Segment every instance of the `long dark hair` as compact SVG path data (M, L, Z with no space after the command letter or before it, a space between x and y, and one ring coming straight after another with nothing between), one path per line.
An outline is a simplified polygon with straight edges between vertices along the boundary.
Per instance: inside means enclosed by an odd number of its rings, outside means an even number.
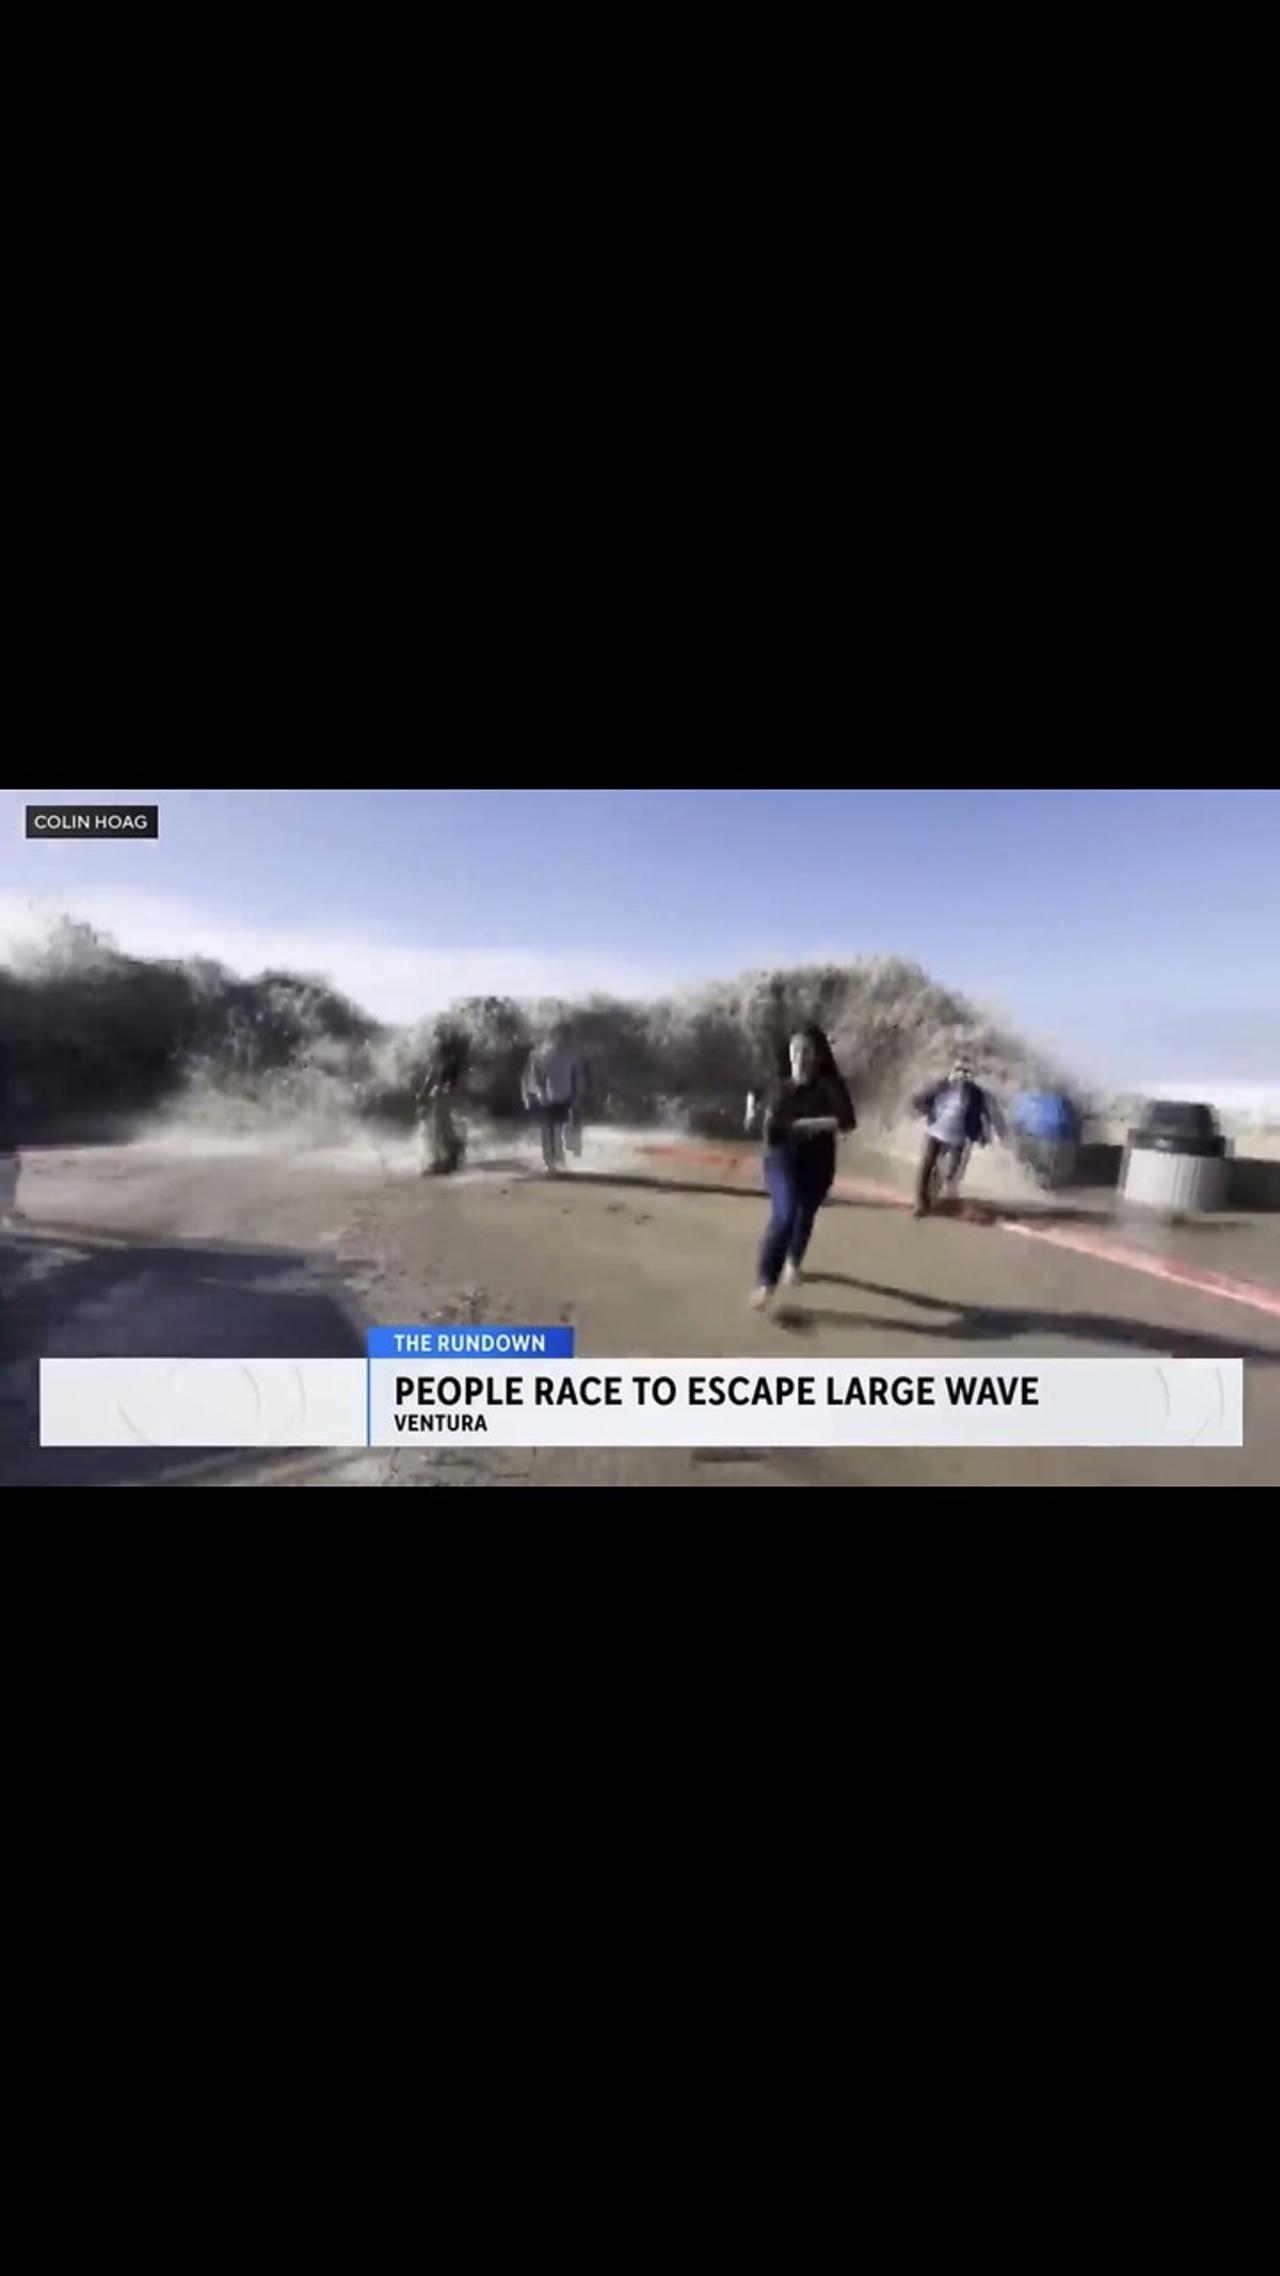
M787 1031L787 1035L779 1040L776 1053L778 1074L781 1080L790 1080L790 1065L789 1050L791 1037L797 1034L804 1036L811 1044L815 1060L815 1079L830 1077L841 1080L830 1042L824 1030L816 1022L805 1022Z

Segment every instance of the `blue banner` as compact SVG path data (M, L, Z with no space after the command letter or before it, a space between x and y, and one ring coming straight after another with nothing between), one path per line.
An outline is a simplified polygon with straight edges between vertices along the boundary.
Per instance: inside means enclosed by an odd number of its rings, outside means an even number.
M368 1358L412 1360L537 1360L575 1357L575 1329L565 1326L526 1326L436 1323L432 1324L370 1328L367 1333Z

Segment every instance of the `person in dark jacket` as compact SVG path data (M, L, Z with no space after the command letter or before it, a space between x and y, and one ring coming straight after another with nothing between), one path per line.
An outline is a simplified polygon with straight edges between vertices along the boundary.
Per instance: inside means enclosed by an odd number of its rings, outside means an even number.
M455 1171L463 1158L464 1143L453 1115L452 1102L464 1078L469 1058L469 1044L464 1030L446 1026L438 1032L417 1100L426 1156L421 1175L444 1175Z
M763 1118L765 1183L773 1206L760 1251L758 1282L751 1301L758 1309L768 1306L780 1278L789 1286L797 1283L817 1212L830 1189L835 1174L837 1137L857 1127L854 1107L823 1030L810 1024L791 1037L787 1066L762 1099L753 1092L748 1096L746 1125L749 1131Z
M986 1145L992 1133L1003 1135L1003 1122L993 1099L975 1082L971 1062L961 1054L955 1061L949 1076L942 1082L926 1088L913 1099L913 1110L925 1118L926 1132L917 1178L915 1217L923 1217L930 1211L935 1170L939 1169L947 1192L955 1193L972 1145Z
M17 1084L12 1072L6 1043L0 1039L0 1221L17 1214L19 1159L17 1148Z

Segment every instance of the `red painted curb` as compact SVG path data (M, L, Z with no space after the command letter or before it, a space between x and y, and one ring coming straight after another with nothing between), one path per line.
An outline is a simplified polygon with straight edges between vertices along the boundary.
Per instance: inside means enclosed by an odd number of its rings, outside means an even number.
M706 1166L725 1168L733 1173L744 1172L753 1166L753 1158L722 1150L693 1148L674 1143L653 1143L640 1146L637 1151L645 1155L673 1158Z
M1006 1232L1055 1245L1215 1297L1243 1304L1280 1319L1280 1291L1193 1265L1185 1260L1157 1256L1085 1229L1036 1224L1007 1216L996 1206L964 1200L940 1215L972 1224L994 1226ZM641 1152L722 1168L737 1176L755 1168L757 1158L720 1150L695 1148L669 1143L643 1146ZM878 1180L838 1176L831 1189L840 1198L911 1208L911 1196Z
M1237 1279L1175 1258L1164 1258L1084 1232L1002 1218L996 1220L1004 1231L1056 1245L1216 1297L1246 1305L1280 1319L1280 1293L1262 1285Z

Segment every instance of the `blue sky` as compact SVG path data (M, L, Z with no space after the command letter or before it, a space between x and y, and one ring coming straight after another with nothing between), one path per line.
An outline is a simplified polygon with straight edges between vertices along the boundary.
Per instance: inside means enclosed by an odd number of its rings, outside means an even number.
M636 993L760 965L874 954L905 955L1063 1051L1083 1074L1137 1084L1157 1079L1280 1081L1280 794L1261 792L408 792L64 791L44 786L0 796L0 944L35 932L57 907L87 916L142 953L215 953L242 970L285 961L325 972L383 1017L407 1018L476 987L549 994L597 986ZM27 799L159 802L158 843L28 843L22 832Z

